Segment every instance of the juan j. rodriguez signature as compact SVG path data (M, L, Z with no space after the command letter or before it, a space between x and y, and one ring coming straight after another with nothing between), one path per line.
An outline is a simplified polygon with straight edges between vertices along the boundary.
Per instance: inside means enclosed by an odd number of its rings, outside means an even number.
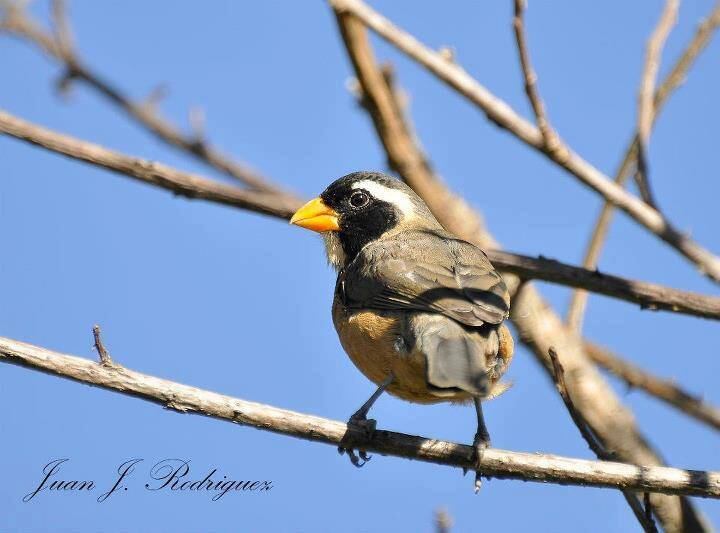
M198 475L192 472L189 460L177 459L165 459L151 464L142 459L131 459L120 464L111 480L106 482L98 482L89 479L79 480L67 474L69 459L61 458L49 462L43 468L39 481L34 484L32 490L22 497L23 502L30 502L52 493L65 492L87 493L96 494L96 500L101 503L116 495L140 486L142 490L154 492L161 491L185 491L203 493L209 495L212 501L218 501L229 493L237 494L244 493L268 493L273 487L273 482L269 480L246 480L230 479L215 468L208 469Z

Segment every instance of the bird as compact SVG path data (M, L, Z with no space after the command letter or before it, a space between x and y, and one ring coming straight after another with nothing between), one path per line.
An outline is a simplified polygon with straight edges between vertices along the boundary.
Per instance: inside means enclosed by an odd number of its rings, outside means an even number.
M361 171L343 176L332 183L316 198L308 202L295 212L289 223L322 234L328 261L338 271L332 306L332 317L341 345L353 363L378 389L350 418L348 424L370 438L377 422L367 418L370 408L384 392L410 402L421 404L444 402L475 404L477 427L473 442L476 469L475 491L481 487L480 464L484 450L490 446L490 437L483 415L482 402L497 397L509 388L511 384L500 381L513 358L513 339L504 321L509 317L510 297L504 281L481 249L445 230L421 198L401 180L379 172ZM340 446L340 453L346 452L354 466L362 466L369 458L367 453Z

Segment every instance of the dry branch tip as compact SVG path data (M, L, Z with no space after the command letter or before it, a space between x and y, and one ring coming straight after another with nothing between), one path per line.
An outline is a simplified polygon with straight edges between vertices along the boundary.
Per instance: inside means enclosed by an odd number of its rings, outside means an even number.
M111 367L115 366L115 365L103 343L101 336L101 331L100 326L96 324L93 327L94 347L99 356L101 366Z

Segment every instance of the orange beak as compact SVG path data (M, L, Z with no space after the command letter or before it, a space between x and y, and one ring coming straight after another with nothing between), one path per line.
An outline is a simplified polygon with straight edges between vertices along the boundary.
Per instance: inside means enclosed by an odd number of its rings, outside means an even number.
M329 207L318 197L308 202L295 212L289 223L317 232L337 231L340 229L338 221L338 213Z

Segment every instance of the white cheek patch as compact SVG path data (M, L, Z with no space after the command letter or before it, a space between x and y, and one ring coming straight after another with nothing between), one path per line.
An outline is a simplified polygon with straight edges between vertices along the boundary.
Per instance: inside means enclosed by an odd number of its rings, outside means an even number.
M367 191L373 196L378 199L396 206L402 213L405 219L415 215L415 209L411 198L401 190L390 188L371 180L365 180L353 184L351 189L363 189Z

